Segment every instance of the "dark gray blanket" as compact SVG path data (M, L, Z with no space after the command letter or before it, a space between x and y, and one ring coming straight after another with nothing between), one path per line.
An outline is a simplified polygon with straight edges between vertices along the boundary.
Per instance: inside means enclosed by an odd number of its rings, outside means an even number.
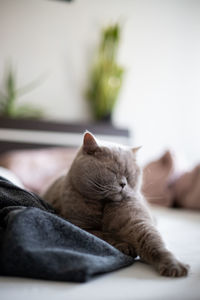
M109 244L79 228L67 221L56 215L50 206L36 195L17 187L5 179L0 176L0 275L16 276L56 280L82 282L86 281L98 274L113 271L129 265L133 263L134 259L123 254Z

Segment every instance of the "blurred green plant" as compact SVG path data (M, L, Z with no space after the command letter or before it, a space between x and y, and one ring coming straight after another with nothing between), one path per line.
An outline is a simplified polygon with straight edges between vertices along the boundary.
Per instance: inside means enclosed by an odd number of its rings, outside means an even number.
M116 60L117 56L117 52L119 44L120 38L120 34L121 30L119 24L116 24L107 27L102 30L100 43L96 58L90 74L89 81L89 87L86 93L86 97L90 102L94 116L95 120L105 120L109 119L111 115L115 105L122 83L123 76L124 72L124 68L119 65Z
M20 104L22 105L17 104L18 101L21 96L23 96L28 93L35 89L40 83L41 85L41 79L37 79L22 87L18 88L17 87L17 80L16 73L14 69L11 65L8 66L5 73L3 88L3 91L0 91L0 116L4 116L18 118L24 118L22 117L31 118L39 118L43 116L43 113L41 109L34 106L30 104Z

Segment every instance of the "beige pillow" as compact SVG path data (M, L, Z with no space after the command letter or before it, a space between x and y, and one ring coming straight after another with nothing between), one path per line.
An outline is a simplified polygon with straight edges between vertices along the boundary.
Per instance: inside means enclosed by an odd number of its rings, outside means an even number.
M173 192L173 198L175 202L175 203L178 207L182 207L192 209L200 209L200 164L190 171L185 173L179 178L174 182L171 188Z
M143 183L142 190L145 196L150 203L165 206L171 206L173 201L169 187L171 183L174 179L176 173L174 160L171 153L167 150L160 158L148 164L144 167L143 174Z

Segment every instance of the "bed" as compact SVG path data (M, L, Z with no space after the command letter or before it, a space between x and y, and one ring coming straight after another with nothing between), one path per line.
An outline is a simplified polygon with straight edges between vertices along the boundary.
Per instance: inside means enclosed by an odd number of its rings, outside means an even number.
M19 300L28 299L71 299L117 299L121 300L126 299L192 299L196 300L200 299L200 261L199 257L200 249L200 214L198 211L174 208L166 208L152 205L151 210L156 219L157 225L168 247L183 261L189 264L191 267L188 277L175 279L161 277L149 265L136 261L133 265L111 273L99 276L87 283L80 283L58 282L32 279L9 277L0 277L0 297L2 300L11 299ZM34 141L23 141L19 140L14 143L1 135L1 149L7 150L24 149L24 142L28 143L28 148L35 147ZM9 129L5 127L0 131L5 133ZM40 142L40 147L44 145ZM68 138L70 137L68 130ZM13 134L13 127L11 129Z
M105 275L100 276L89 282L80 284L64 282L55 282L31 279L2 277L0 279L1 300L5 300L16 299L14 300L37 299L58 299L56 300L65 299L75 300L92 299L111 299L115 300L136 299L146 299L150 300L163 299L197 300L200 299L200 261L199 257L200 249L200 218L199 213L190 211L165 208L153 207L152 211L156 218L158 227L167 244L180 259L190 264L191 268L189 276L185 278L173 279L165 278L160 276L148 265L137 262L131 266Z

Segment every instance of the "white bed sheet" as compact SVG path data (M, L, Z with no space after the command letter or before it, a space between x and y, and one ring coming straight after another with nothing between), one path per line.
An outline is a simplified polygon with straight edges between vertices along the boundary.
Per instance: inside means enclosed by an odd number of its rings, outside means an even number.
M156 217L157 221L157 225L168 247L184 262L190 264L191 269L188 277L175 279L162 277L155 272L151 266L137 262L131 266L105 275L99 276L95 279L87 283L79 284L74 283L56 282L18 278L4 277L0 277L0 300L31 300L36 299L49 300L53 299L56 300L64 299L75 300L101 300L99 299L120 300L132 299L137 300L141 299L156 300L174 300L200 300L200 212L194 212L190 211L161 208L153 208L153 213Z

